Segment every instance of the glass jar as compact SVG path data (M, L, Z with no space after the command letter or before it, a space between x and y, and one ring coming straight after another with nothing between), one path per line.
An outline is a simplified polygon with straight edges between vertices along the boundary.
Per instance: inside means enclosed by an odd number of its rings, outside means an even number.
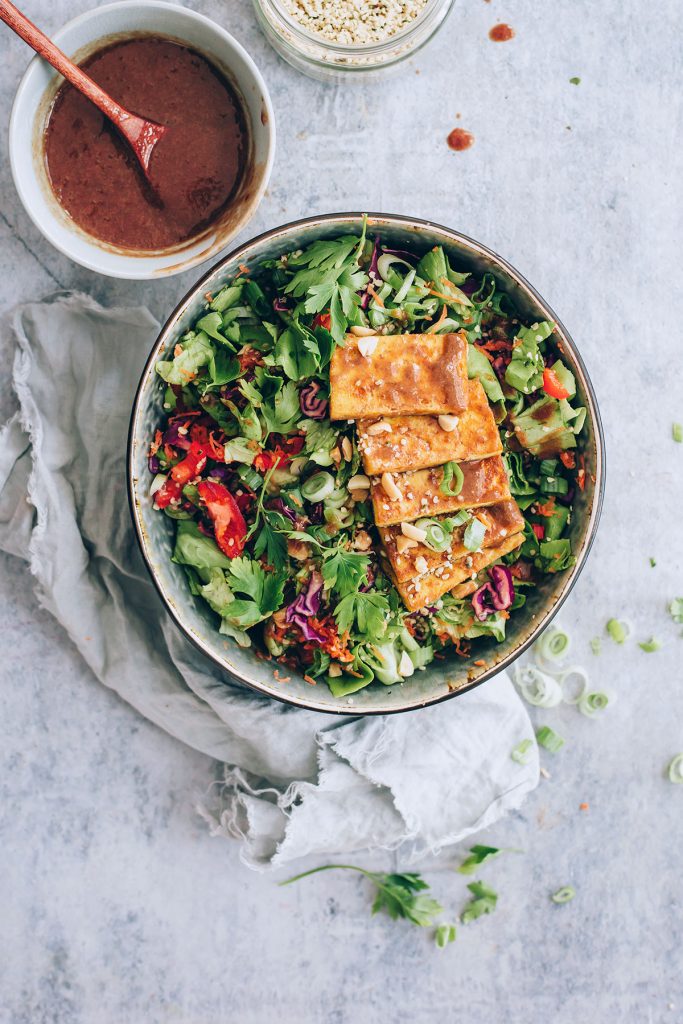
M436 32L443 23L451 9L454 0L428 0L420 14L402 30L380 42L350 45L332 42L320 34L303 28L283 7L278 0L253 0L259 23L275 50L289 63L301 72L318 79L357 80L373 76L396 65L415 54Z

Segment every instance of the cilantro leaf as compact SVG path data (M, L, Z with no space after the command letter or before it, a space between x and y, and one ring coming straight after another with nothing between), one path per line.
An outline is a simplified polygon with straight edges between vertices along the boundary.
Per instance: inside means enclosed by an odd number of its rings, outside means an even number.
M476 881L469 884L468 888L473 895L472 899L461 914L461 922L465 924L477 919L482 916L491 913L495 910L498 898L498 894L483 883Z
M374 593L351 593L344 597L335 607L334 614L340 633L351 631L355 622L358 633L371 640L380 640L387 630L387 621L390 611L389 602L382 593Z
M443 908L437 901L423 894L430 887L418 873L402 873L384 874L377 872L371 872L353 865L331 864L309 870L284 881L279 885L287 885L306 877L326 870L348 870L355 871L363 875L375 885L377 891L372 906L372 914L385 910L393 920L405 919L420 927L427 927L433 924L434 917L442 912Z
M322 573L326 589L333 590L342 598L351 595L356 594L364 581L369 563L369 557L356 552L349 552L338 546L334 551L327 553L322 566Z

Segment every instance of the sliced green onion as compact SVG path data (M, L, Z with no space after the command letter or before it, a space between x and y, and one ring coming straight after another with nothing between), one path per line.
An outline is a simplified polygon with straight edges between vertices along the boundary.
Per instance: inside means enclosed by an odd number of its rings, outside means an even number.
M244 465L239 465L236 470L239 477L251 490L258 491L260 490L264 482L264 478L250 466Z
M314 503L320 502L329 496L335 489L335 485L333 477L329 473L323 472L318 472L309 477L301 486L301 492L304 498L308 501Z
M450 547L451 541L449 534L444 530L440 524L433 522L426 527L426 545L436 552L442 552L446 550Z
M601 639L598 635L590 641L590 646L593 654L597 656L601 653Z
M455 925L449 924L441 924L435 929L434 940L437 948L443 949L450 943L455 941L457 932Z
M547 708L557 706L562 702L563 696L561 685L556 679L532 665L521 666L516 665L513 674L513 679L525 700L533 706Z
M637 645L641 648L640 649L647 653L652 653L657 651L661 649L661 642L654 637L652 637L647 641L641 642Z
M464 482L464 475L458 463L454 461L446 463L443 467L443 477L439 488L442 494L449 496L456 496L461 492Z
M461 510L453 515L442 521L444 528L451 532L456 528L466 523L470 517L470 513L466 510Z
M568 633L558 626L550 626L542 635L534 646L536 652L539 658L545 661L560 661L565 657L571 646L571 641Z
M654 557L650 557L649 559L649 563L651 567L655 567L657 563Z
M563 690L564 701L569 704L578 704L586 693L589 692L589 678L584 669L579 666L574 666L567 669L560 674L559 679L560 684ZM571 686L574 690L574 694L570 697L566 691Z
M672 437L675 442L679 443L683 443L683 424L675 422L672 425Z
M478 551L482 546L487 530L486 526L481 520L474 516L469 523L464 532L463 541L465 547L470 551Z
M558 472L559 462L557 459L544 459L540 462L539 469L540 476L553 476Z
M540 489L543 493L547 494L567 495L569 490L569 485L567 479L561 476L554 476L552 477L542 477L540 483Z
M551 728L547 726L543 726L536 731L536 737L539 744L545 749L553 753L557 753L561 749L565 742L563 738Z
M510 756L513 761L522 765L526 765L529 761L530 757L530 753L533 748L533 740L527 738L523 740L512 749Z
M678 624L683 624L683 598L678 597L672 600L669 606L669 610L672 620Z
M628 637L630 631L628 626L625 622L612 618L606 623L606 631L614 642L622 645Z
M671 782L675 784L683 784L683 753L679 753L673 758L668 767L668 777Z
M594 717L598 714L607 709L609 705L614 703L616 696L604 691L593 691L584 693L578 701L578 710L587 717Z
M552 901L557 904L563 904L568 902L576 896L575 889L571 886L564 886L551 895Z

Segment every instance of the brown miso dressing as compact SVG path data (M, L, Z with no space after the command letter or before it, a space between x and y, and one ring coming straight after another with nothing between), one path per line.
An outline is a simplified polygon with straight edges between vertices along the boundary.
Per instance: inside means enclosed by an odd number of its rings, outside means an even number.
M122 106L170 129L156 146L150 166L151 188L128 146L104 115L74 88L65 82L56 96L45 131L44 148L49 182L59 203L84 231L103 241L122 248L148 251L171 247L194 237L222 215L236 194L245 175L248 149L248 135L244 112L232 88L222 74L201 54L167 39L143 36L115 43L95 53L80 66Z

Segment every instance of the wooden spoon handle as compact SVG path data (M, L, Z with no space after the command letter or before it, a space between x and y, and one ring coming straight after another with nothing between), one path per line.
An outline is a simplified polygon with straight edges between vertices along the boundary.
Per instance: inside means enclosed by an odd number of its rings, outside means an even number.
M89 99L107 116L118 125L131 116L122 108L87 75L76 65L36 26L8 0L0 0L0 18L33 49L48 62L66 79Z

